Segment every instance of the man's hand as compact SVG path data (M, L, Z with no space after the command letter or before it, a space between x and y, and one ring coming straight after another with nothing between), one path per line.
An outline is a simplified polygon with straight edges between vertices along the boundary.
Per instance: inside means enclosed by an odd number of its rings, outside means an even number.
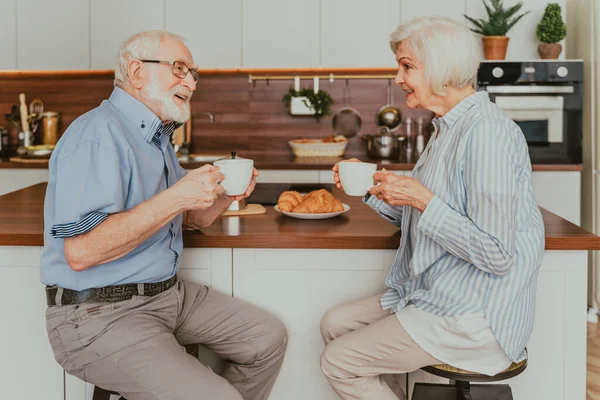
M404 176L399 176L384 169L374 174L373 177L377 185L370 189L370 194L378 198L393 206L403 206L407 205L417 209L421 212L423 212L434 195L430 190L423 186L420 182L413 178Z
M239 201L244 199L250 196L250 194L254 191L256 184L256 178L259 174L255 167L253 170L253 176L249 186L245 193L241 195L231 196L226 196L233 201Z
M223 193L224 189L220 183L225 177L222 172L219 171L217 167L208 164L191 171L181 179L170 189L175 196L175 200L181 211L190 210L208 209L213 205L217 197Z

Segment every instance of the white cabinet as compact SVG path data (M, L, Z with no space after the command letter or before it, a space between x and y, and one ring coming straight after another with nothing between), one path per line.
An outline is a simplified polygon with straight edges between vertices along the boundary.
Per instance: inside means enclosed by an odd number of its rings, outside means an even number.
M0 247L0 280L3 284L0 296L2 327L0 334L0 369L1 395L2 399L29 399L64 400L63 370L55 361L47 336L45 320L46 301L44 287L40 282L39 273L39 260L41 253L41 247Z
M320 336L319 323L324 313L336 304L383 292L385 278L396 251L370 250L335 250L233 249L234 269L233 296L267 309L280 318L288 329L289 341L285 360L269 400L338 399L321 372L319 359L324 346Z
M125 39L138 32L148 30L165 30L165 13L164 0L129 0L125 1L113 0L91 0L91 25L90 29L91 69L115 69L119 46Z
M49 169L16 169L8 168L6 169L0 169L0 195L1 195L27 187L28 187L41 182L47 182L49 177Z
M319 17L319 0L256 0L244 2L242 13L242 44L243 48L242 67L247 68L306 68L319 66L319 46L320 40Z
M383 0L372 2L361 0L327 0L321 2L321 67L392 67L396 65L394 55L390 49L389 42L390 34L400 22L400 0ZM413 2L410 7L415 7Z
M518 21L507 34L510 39L506 56L506 60L536 60L540 58L537 49L539 42L536 37L536 27L542 16L548 1L546 0L527 0L517 15L527 11L531 12ZM466 0L466 14L471 17L488 19L482 0ZM557 0L556 2L560 5L563 13L563 20L567 21L565 17L566 7L566 0ZM559 58L563 59L566 52L564 40L563 43L563 50ZM512 2L505 2L505 7L513 6L517 1ZM468 26L473 27L469 22Z
M187 45L191 51L195 62L201 69L214 68L240 68L242 64L242 0L223 0L219 1L207 0L166 0L166 30L183 36ZM253 6L253 2L247 2L248 7Z
M78 70L90 68L90 6L88 1L74 0L18 0L17 5L17 65L20 70Z
M542 207L577 225L581 224L581 172L573 171L536 171L532 173L532 183L537 202Z
M429 16L435 15L447 17L464 24L465 19L463 15L465 12L467 0L447 0L443 1L437 0L423 0L417 1L401 0L401 8L400 12L402 24L416 17ZM482 0L477 0L480 4Z
M0 69L16 69L17 65L16 44L17 44L16 25L16 6L17 2L14 0L0 0L0 38L3 38L0 41Z

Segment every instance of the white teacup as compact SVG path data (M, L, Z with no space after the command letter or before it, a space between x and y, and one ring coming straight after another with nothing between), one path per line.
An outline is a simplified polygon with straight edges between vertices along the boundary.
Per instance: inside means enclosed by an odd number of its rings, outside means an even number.
M337 164L338 168L338 173L344 192L350 196L363 196L368 193L373 184L373 176L377 169L377 165L373 163L355 162L340 162Z
M214 166L219 167L221 172L225 175L225 179L221 183L225 190L225 194L231 196L241 195L245 193L249 186L253 175L253 160L242 158L236 158L234 159L227 159L219 160L213 163Z

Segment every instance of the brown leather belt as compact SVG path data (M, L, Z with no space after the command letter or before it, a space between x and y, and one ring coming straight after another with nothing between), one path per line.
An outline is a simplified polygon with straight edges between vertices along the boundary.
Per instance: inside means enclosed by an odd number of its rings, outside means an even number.
M115 302L124 301L130 299L135 295L154 296L172 287L178 279L175 274L173 277L165 281L155 283L133 284L128 284L86 289L81 291L66 289L55 286L46 286L47 306L78 304L83 303L108 302ZM63 294L57 304L57 295L61 289Z

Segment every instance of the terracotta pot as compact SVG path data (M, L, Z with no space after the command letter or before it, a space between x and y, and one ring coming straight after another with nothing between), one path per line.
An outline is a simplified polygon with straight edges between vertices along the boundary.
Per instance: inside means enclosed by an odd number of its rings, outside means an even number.
M490 60L503 60L505 59L508 43L510 38L506 36L482 36L483 45L484 49L485 59Z
M562 50L562 45L558 43L546 44L548 43L541 43L538 47L538 53L542 59L558 59L559 56Z

